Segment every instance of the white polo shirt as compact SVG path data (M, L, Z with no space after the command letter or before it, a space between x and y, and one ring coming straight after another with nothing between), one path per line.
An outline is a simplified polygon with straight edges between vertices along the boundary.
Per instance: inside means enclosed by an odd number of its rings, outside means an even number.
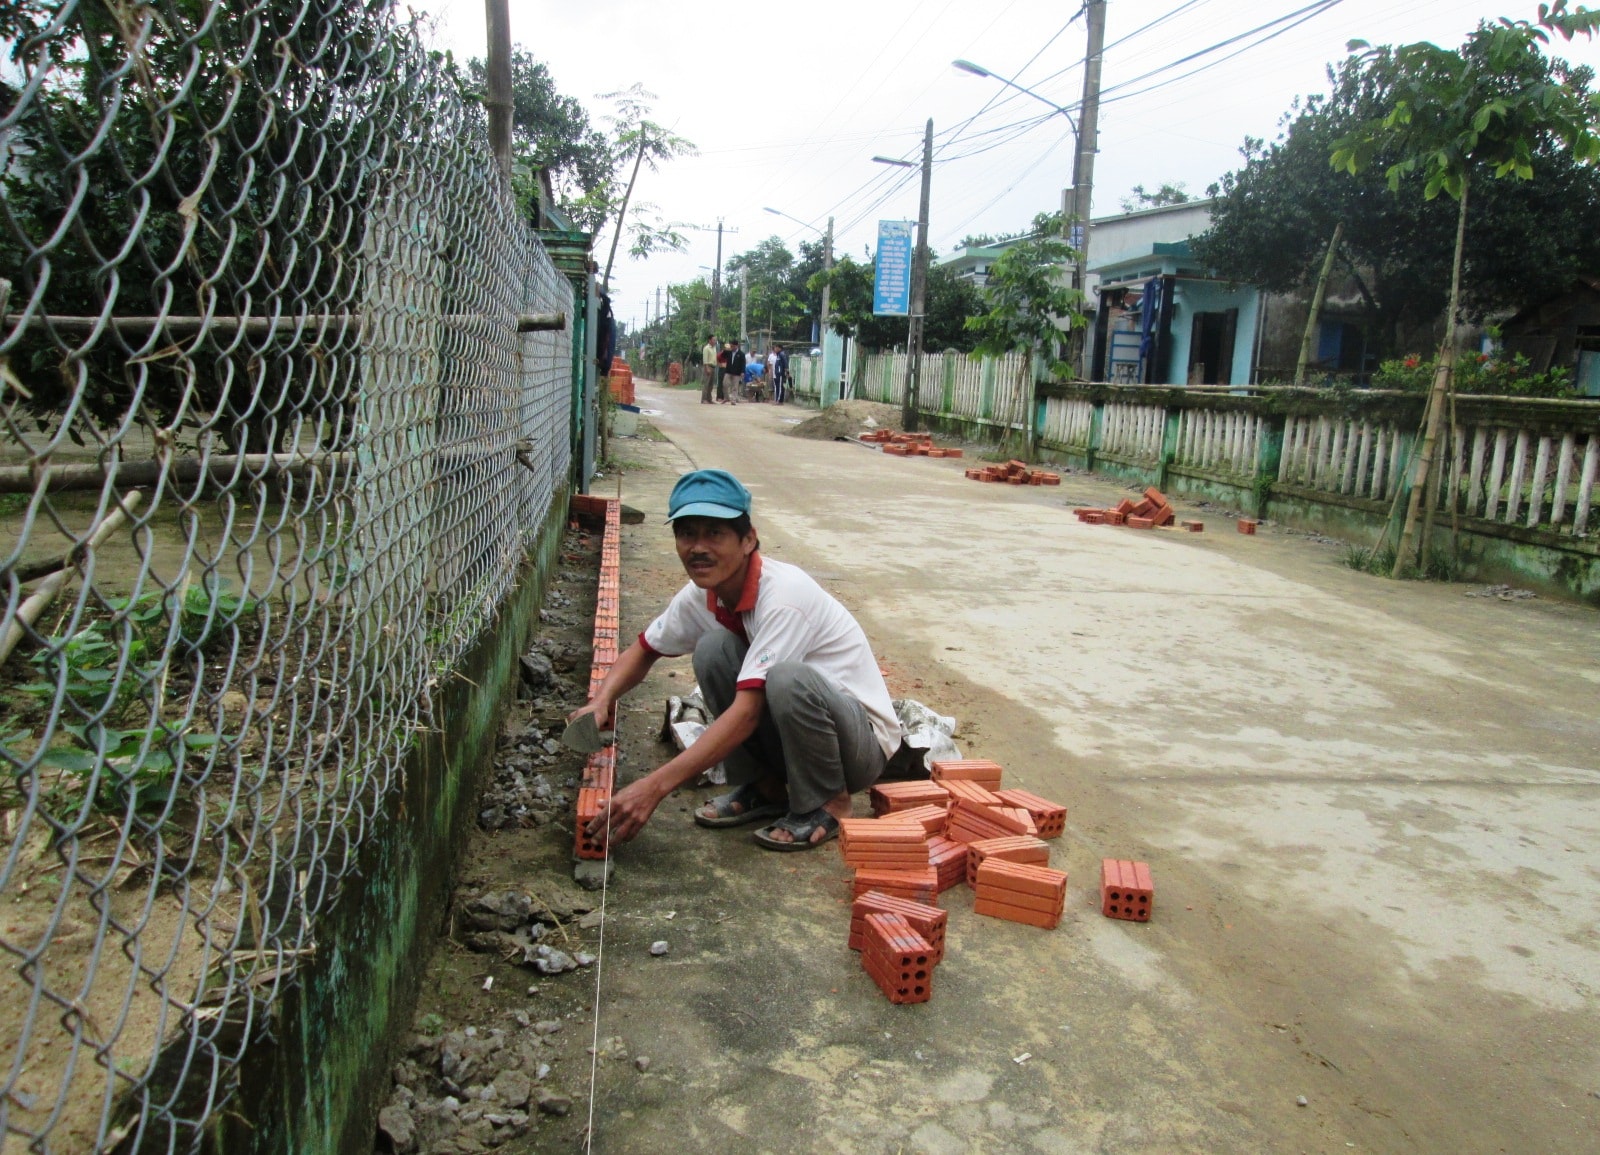
M638 641L657 656L679 656L691 653L702 635L722 627L747 642L749 648L736 685L738 689L764 689L768 670L782 662L803 662L816 668L863 705L886 759L894 757L903 736L887 687L863 630L848 611L805 572L794 565L762 557L759 552L751 554L744 588L733 612L720 604L714 591L700 589L689 582L674 597L665 611L647 626Z

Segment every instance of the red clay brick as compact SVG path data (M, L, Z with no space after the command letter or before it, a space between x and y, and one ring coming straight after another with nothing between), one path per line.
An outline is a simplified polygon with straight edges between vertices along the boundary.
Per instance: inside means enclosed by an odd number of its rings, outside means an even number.
M986 886L1034 896L1053 902L1064 900L1068 878L1066 872L1035 864L1011 862L989 855L978 867L976 884L981 892Z
M1148 529L1153 528L1154 523L1151 518L1136 516L1128 516L1124 522L1127 527L1139 529Z
M894 822L913 823L921 827L925 837L942 834L948 823L948 810L946 804L934 805L930 804L903 810L891 811L882 817L881 821Z
M990 760L974 759L955 760L943 759L932 762L930 767L931 779L935 782L967 781L974 782L988 790L993 791L999 788L1003 772L1001 765Z
M1109 917L1135 921L1148 921L1153 907L1153 883L1147 863L1129 860L1102 859L1102 914Z
M858 896L869 890L875 890L934 906L934 898L938 891L938 876L932 866L923 868L914 870L866 868L856 870L853 885L853 896Z
M1042 838L1053 838L1062 835L1067 814L1065 807L1021 789L1007 789L996 793L1003 803L1025 809L1031 816L1037 828L1037 837Z
M1034 926L1044 929L1054 929L1059 925L1060 913L1053 915L1046 912L1026 909L987 898L977 898L974 902L974 912L978 914Z
M986 858L993 857L1013 862L1048 865L1049 849L1043 841L1033 837L1024 835L980 840L966 844L967 859L966 868L966 880L970 886L976 884L978 867Z
M865 917L870 914L897 914L925 939L934 952L936 962L942 960L947 926L947 912L937 907L917 903L876 891L868 891L855 899L852 905L850 948L858 950L863 948L865 940Z
M927 781L899 781L876 784L869 791L869 798L874 814L880 817L886 814L928 805L947 807L950 799L948 791L940 784Z
M1181 523L1183 529L1190 532L1203 532L1204 528L1204 522L1196 520L1186 520Z
M977 782L965 779L947 779L938 783L948 792L952 805L960 799L983 806L996 806L1001 804L994 792Z
M1237 523L1238 532L1242 534L1251 535L1255 535L1259 522L1253 519L1240 519Z

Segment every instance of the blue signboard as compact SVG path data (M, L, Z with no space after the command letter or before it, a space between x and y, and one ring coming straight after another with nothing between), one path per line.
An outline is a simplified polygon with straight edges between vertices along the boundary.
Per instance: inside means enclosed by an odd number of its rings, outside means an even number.
M904 316L909 314L914 222L885 220L878 223L878 242L875 263L873 313L877 315L891 315Z

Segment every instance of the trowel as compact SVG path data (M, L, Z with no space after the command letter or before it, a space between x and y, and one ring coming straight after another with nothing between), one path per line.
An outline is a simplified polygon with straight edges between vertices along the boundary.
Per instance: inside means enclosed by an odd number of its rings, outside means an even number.
M592 754L613 743L614 739L614 731L600 731L594 713L584 713L566 726L561 737L562 744L574 752L586 755Z

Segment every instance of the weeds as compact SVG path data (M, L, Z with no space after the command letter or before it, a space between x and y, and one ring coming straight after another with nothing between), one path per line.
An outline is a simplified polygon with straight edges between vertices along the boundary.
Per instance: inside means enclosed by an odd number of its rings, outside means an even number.
M1343 562L1349 568L1377 576L1390 576L1394 570L1396 551L1392 545L1373 550L1352 544L1346 546ZM1422 568L1407 566L1402 569L1401 578L1407 580L1425 580L1443 582L1456 582L1462 580L1463 567L1459 559L1445 552L1433 551Z

